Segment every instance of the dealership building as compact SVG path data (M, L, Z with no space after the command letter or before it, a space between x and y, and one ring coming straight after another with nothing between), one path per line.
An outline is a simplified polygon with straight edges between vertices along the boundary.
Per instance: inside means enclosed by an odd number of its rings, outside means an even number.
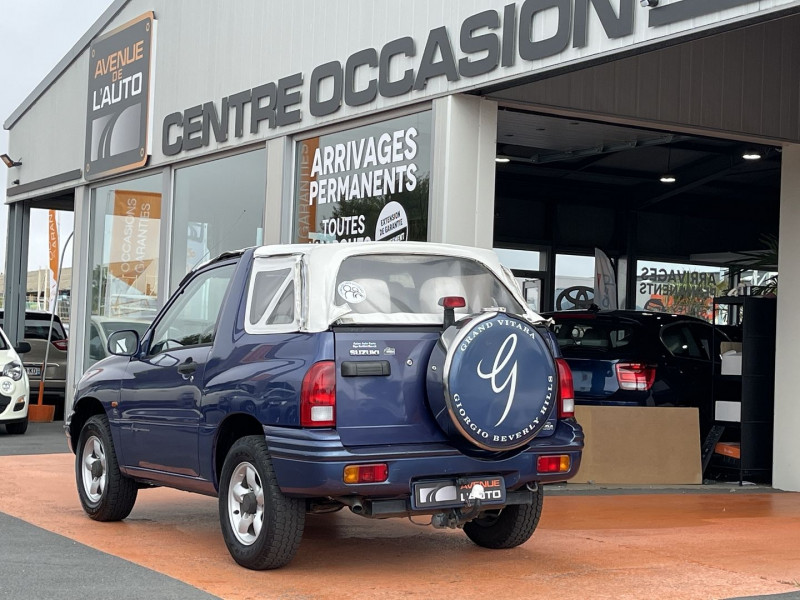
M780 271L776 311L774 379L755 390L756 403L741 414L769 415L772 484L779 489L800 491L800 408L793 376L800 315L793 300L800 278L800 237L790 233L800 228L800 0L374 0L193 2L186 0L117 0L4 123L10 134L6 191L9 214L5 292L5 329L11 339L21 339L30 213L33 208L74 211L69 388L93 362L90 340L99 318L151 320L190 269L225 251L271 243L346 243L361 240L421 240L494 248L519 277L528 300L540 311L579 305L593 290L596 251L610 256L621 308L669 308L687 283L707 312L719 309L709 298L726 293L722 275L743 251L758 261L780 240L775 264L760 261L761 272Z

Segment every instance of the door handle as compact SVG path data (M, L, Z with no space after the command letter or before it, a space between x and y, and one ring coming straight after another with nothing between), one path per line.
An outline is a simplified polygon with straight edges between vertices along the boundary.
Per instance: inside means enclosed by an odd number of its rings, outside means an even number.
M192 375L197 369L198 364L191 359L191 357L186 359L186 361L177 367L178 374L186 375Z

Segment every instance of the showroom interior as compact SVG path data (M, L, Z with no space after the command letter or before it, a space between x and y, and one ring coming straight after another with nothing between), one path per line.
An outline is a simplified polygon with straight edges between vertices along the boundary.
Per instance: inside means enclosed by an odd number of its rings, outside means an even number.
M157 229L149 233L156 241L146 258L151 301L146 310L156 311L186 272L216 246L205 242L192 247L192 225L228 219L224 241L230 248L294 240L296 141L430 111L431 129L428 239L517 251L508 266L537 284L537 310L556 309L564 256L593 261L596 248L606 253L616 267L620 307L641 308L642 264L666 264L724 272L741 253L768 252L769 240L780 240L779 262L763 269L782 274L777 310L773 486L800 490L800 467L790 456L798 447L790 426L800 418L789 376L781 376L782 367L791 371L791 333L800 327L789 300L794 291L794 226L800 216L800 72L800 11L795 2L747 3L696 18L688 25L642 43L622 43L610 51L600 43L596 54L555 56L541 68L522 68L452 84L448 73L432 78L422 90L357 108L343 105L340 111L284 129L266 129L167 156L162 131L165 115L209 100L268 79L243 67L235 84L225 75L209 90L198 84L177 92L188 51L170 47L170 37L200 35L179 27L178 18L196 18L164 2L116 1L49 77L7 121L13 154L40 157L8 173L9 228L6 291L27 272L27 222L30 209L72 210L75 215L72 321L83 322L92 311L92 271L102 266L104 224L93 211L113 213L113 203L100 206L101 199L122 186L164 198ZM83 152L87 51L93 40L151 10L159 24L151 159L133 170L86 177ZM61 128L50 148L36 138L37 132L53 129L55 106L65 106L81 124ZM425 32L443 22L457 41L461 19L427 14L413 29ZM352 47L315 50L314 59L302 58L304 67L335 58L343 61ZM213 53L241 23L227 23L203 52ZM239 198L236 210L213 200L227 195ZM75 373L89 367L86 357L74 357ZM378 36L367 41L378 47L393 37ZM85 332L70 333L78 348ZM592 21L590 37L604 28ZM289 72L273 66L269 74L285 75ZM637 19L648 11L635 2ZM485 2L501 15L504 6ZM595 12L602 3L586 2ZM426 44L422 32L417 53Z

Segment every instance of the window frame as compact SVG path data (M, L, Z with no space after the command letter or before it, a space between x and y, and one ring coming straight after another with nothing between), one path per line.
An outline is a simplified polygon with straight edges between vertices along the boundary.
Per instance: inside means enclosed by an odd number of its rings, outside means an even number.
M303 312L302 255L297 254L263 257L256 257L253 261L248 279L247 294L244 318L244 330L250 334L285 333L300 331ZM256 323L252 323L251 319L255 281L260 273L279 271L289 269L288 274L277 288L274 294ZM274 315L275 310L289 286L293 286L294 296L292 321L288 323L268 323L269 318Z
M221 313L226 302L238 263L234 262L224 262L211 265L195 273L184 282L178 289L172 300L156 318L148 331L148 339L142 355L149 358L173 350L188 348L194 348L213 345ZM161 347L157 352L153 351L154 344L158 344L161 340L155 341L158 330L173 313L173 309L180 304L188 288L201 278L209 279L214 273L226 268L230 269L227 286L221 300L214 322L211 339L207 341L167 348Z
M710 332L712 327L710 324L698 323L685 320L683 320L672 323L670 323L662 327L659 332L659 338L664 349L674 358L696 360L707 362L711 361L713 356L713 350L704 348L701 341L698 337L697 326L707 326ZM678 329L688 336L698 353L698 355L694 355L690 353L684 354L677 354L664 342L664 333L673 329ZM704 356L701 354L707 350L711 350L712 356Z

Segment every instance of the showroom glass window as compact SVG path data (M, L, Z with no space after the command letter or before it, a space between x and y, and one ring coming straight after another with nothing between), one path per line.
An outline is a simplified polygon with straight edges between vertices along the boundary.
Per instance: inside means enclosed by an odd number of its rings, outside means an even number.
M142 178L100 187L93 190L89 244L89 289L87 295L89 319L86 324L84 351L84 366L88 366L107 355L106 341L109 334L116 329L134 329L142 331L155 316L158 308L159 245L162 232L161 222L162 210L162 174Z
M498 256L502 265L510 269L514 272L517 282L530 309L538 312L543 310L541 295L543 279L546 275L545 252L537 250L525 250L495 247L493 249Z
M726 268L717 266L697 265L639 260L637 264L636 281L636 309L649 310L689 315L711 320L712 300L715 295L722 295L727 291Z
M172 241L170 271L170 291L174 291L186 273L198 265L224 252L261 244L263 237L264 210L266 193L266 149L258 150L175 170L173 199Z
M594 283L595 261L594 256L584 256L561 254L556 255L555 271L554 310L565 310L579 308L586 308L594 301Z

